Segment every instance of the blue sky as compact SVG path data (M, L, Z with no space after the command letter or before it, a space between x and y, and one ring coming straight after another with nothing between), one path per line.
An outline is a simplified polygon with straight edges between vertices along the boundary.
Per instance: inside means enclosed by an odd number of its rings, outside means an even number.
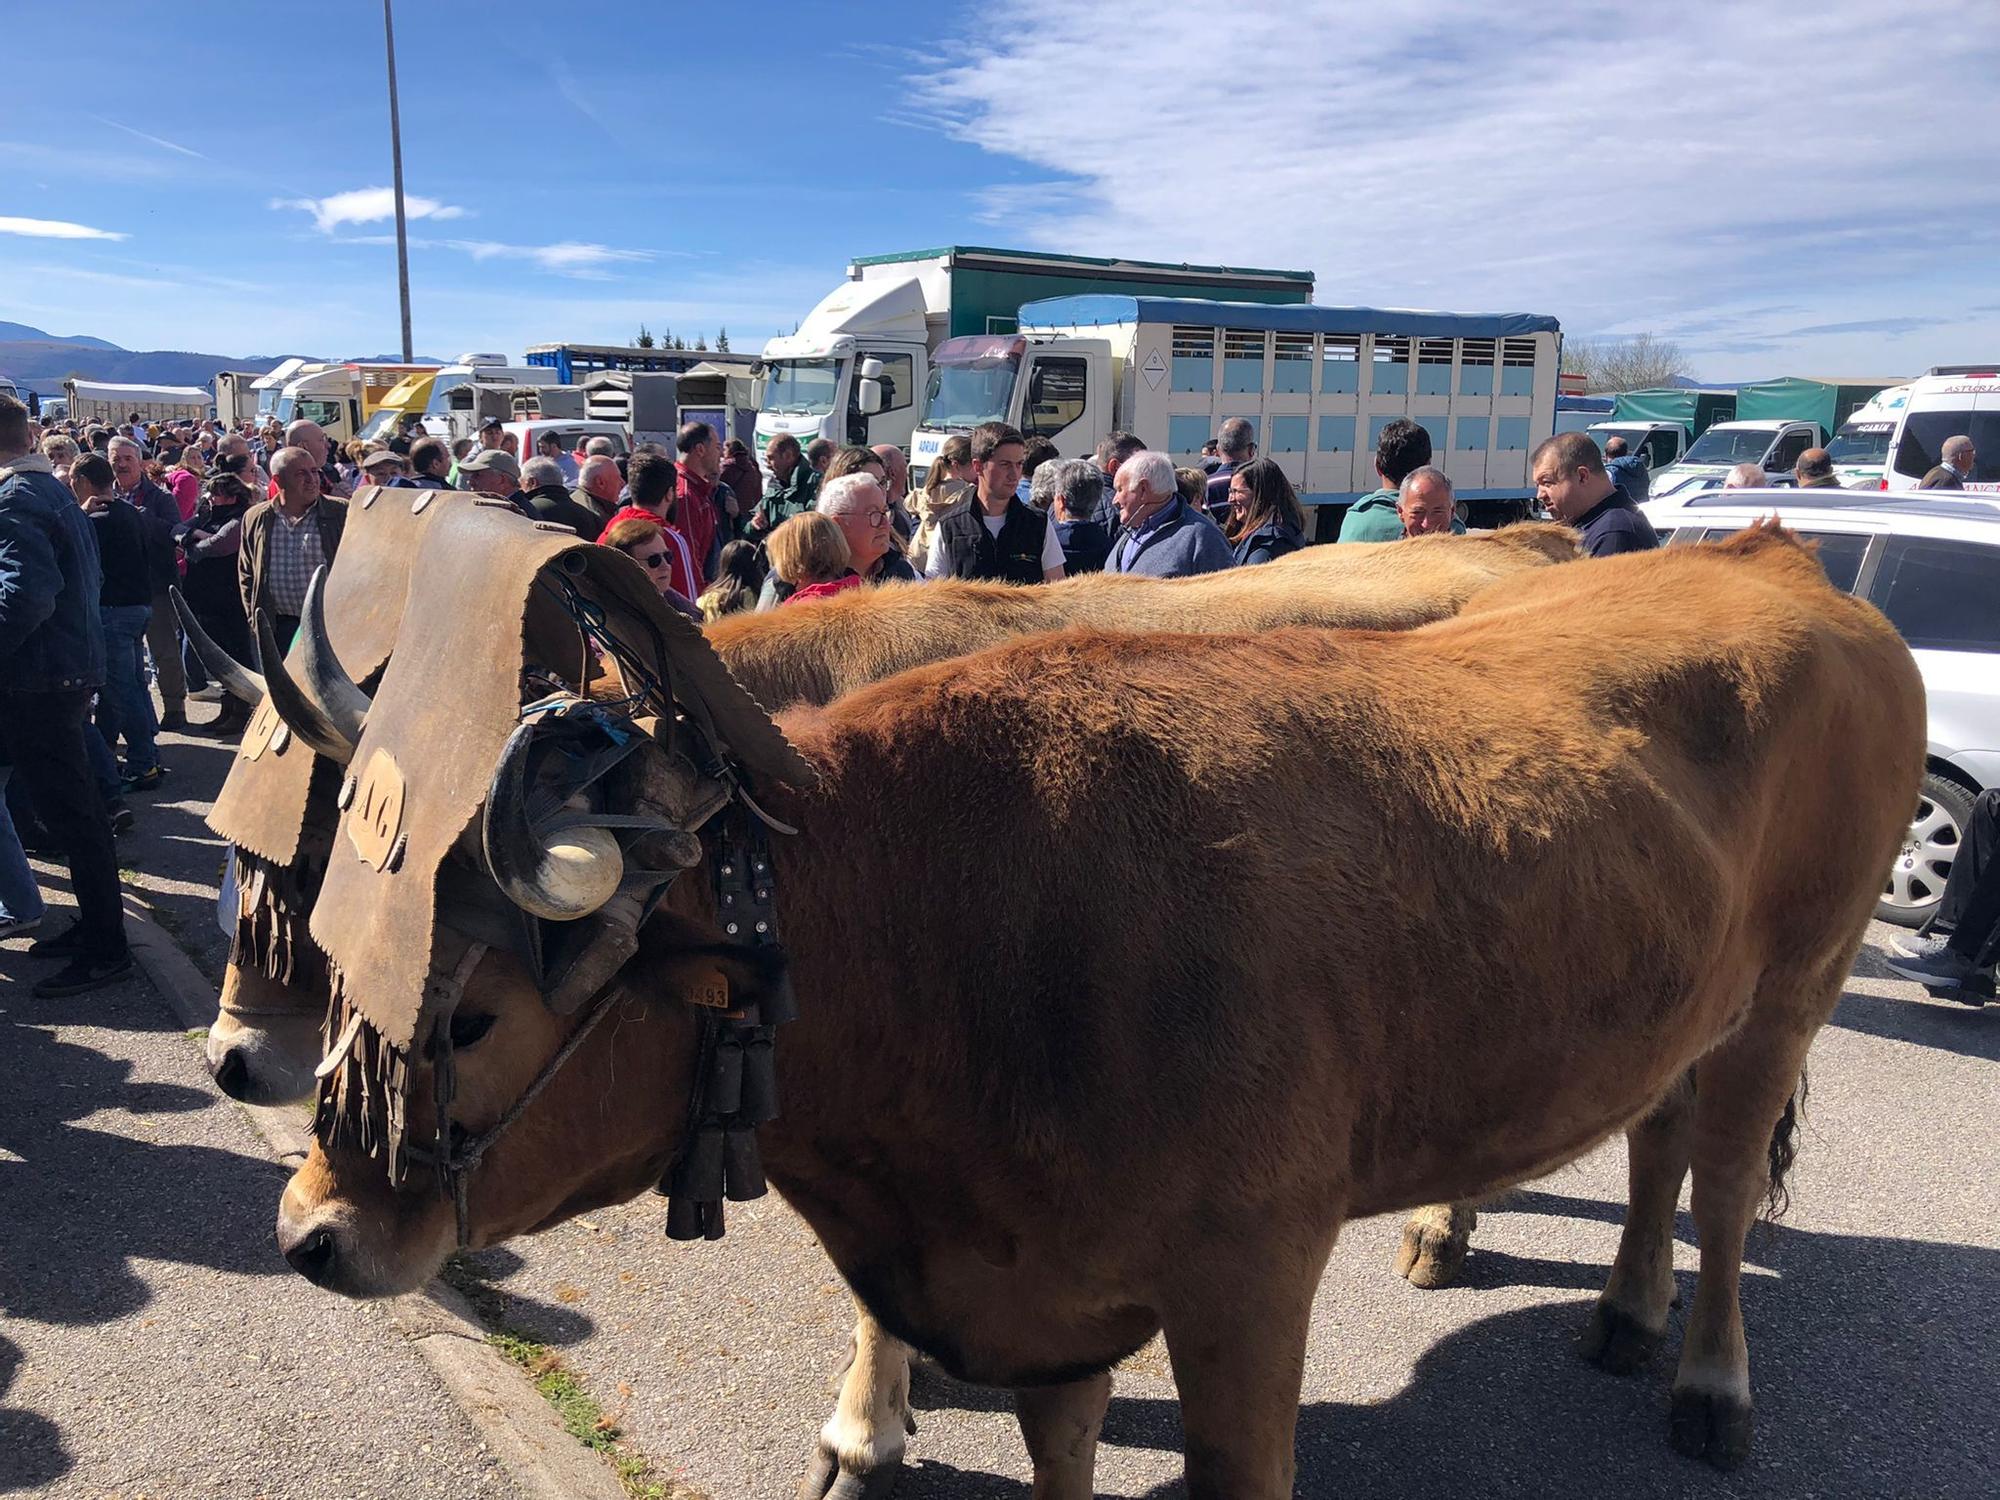
M1441 0L1366 8L1320 0L1171 5L1141 0L689 6L400 0L398 40L417 350L436 356L559 340L626 343L638 326L729 334L739 350L791 328L858 254L959 243L1315 270L1322 302L1554 313L1572 337L1652 331L1679 340L1699 375L1892 374L2000 354L2000 183L1990 124L2000 61L2000 7L1991 0L1753 0L1727 7L1546 0L1533 7ZM9 14L14 69L0 126L0 318L126 345L242 354L391 352L398 342L379 4L366 0L175 7L97 0L86 37L74 12L41 4Z

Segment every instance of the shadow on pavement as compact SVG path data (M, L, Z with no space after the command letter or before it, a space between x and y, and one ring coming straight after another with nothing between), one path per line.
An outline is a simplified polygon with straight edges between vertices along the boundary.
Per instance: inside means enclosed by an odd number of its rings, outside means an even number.
M1829 1024L1879 1038L1927 1046L1986 1061L2000 1061L2000 1004L1976 1008L1933 997L1904 1001L1849 992L1845 993Z
M68 1451L55 1424L34 1411L0 1405L0 1494L43 1487L73 1469L75 1461ZM0 1337L0 1404L13 1382L22 1360L18 1345Z
M445 1278L469 1298L489 1325L557 1348L577 1345L597 1330L594 1320L575 1309L530 1297L506 1286L504 1281L525 1266L524 1258L506 1247L460 1253L452 1259L455 1272Z
M1667 1442L1666 1407L1685 1312L1676 1312L1666 1345L1648 1370L1625 1380L1593 1370L1574 1351L1588 1308L1572 1300L1502 1313L1449 1336L1421 1356L1409 1386L1379 1405L1316 1403L1301 1410L1298 1434L1298 1494L1392 1497L1421 1492L1488 1495L1805 1496L1839 1492L1972 1497L1987 1492L2000 1452L2000 1426L1986 1419L2000 1374L2000 1316L1990 1292L2000 1281L2000 1252L1985 1248L1799 1231L1766 1224L1763 1260L1775 1274L1746 1274L1742 1293L1751 1342L1758 1421L1755 1451L1744 1469L1725 1476L1674 1454ZM1113 1396L1103 1442L1178 1451L1183 1436L1175 1403ZM1608 1268L1584 1266L1553 1281L1600 1286ZM1547 1284L1541 1263L1515 1261L1532 1284ZM1691 1300L1693 1277L1682 1275L1683 1309ZM1183 1493L1177 1482L1152 1491L1156 1498Z
M166 1083L130 1083L131 1064L56 1037L43 1027L62 1021L143 1030L146 1005L103 1005L79 1015L79 1001L30 1002L18 973L0 977L0 1148L0 1204L0 1310L10 1317L64 1326L108 1322L145 1305L152 1296L134 1262L160 1260L256 1275L287 1273L272 1243L272 1214L287 1173L270 1160L202 1146L158 1145L76 1123L104 1109L146 1114L192 1111L217 1105L212 1094Z

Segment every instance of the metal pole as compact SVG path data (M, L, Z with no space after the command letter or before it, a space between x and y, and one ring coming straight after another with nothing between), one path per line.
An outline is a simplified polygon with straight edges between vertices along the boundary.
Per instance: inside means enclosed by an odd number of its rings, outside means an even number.
M402 358L405 363L413 362L413 346L407 249L407 236L398 98L391 0L383 0L387 65L388 92L391 130L399 295L400 299Z

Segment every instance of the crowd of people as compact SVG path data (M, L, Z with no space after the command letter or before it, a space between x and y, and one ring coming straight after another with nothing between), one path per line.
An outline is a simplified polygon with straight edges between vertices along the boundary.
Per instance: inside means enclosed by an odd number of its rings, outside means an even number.
M283 650L297 629L313 574L338 556L350 497L359 486L463 491L507 500L527 515L633 557L670 606L702 621L882 585L953 579L1035 584L1098 570L1171 579L1270 562L1307 545L1307 518L1281 465L1259 455L1248 421L1225 421L1197 467L1180 467L1130 434L1112 433L1089 458L1069 457L998 422L949 438L915 489L903 451L774 438L762 474L744 443L688 422L667 446L645 442L626 455L610 436L591 436L574 452L549 431L525 460L499 421L456 443L426 434L413 416L388 441L337 447L316 424L130 423L38 432L19 403L0 397L0 747L12 769L0 815L0 937L33 931L44 912L23 848L67 857L81 917L32 951L65 960L37 993L68 994L119 978L127 968L113 839L134 823L130 796L155 789L169 773L158 748L162 729L233 737L250 711L210 681L169 600L177 587L194 625L237 662L255 662L260 620ZM1545 440L1529 458L1537 497L1551 516L1574 527L1591 557L1655 547L1659 541L1628 490L1629 458L1574 432ZM1380 487L1348 507L1337 540L1367 543L1464 530L1453 489L1422 426L1402 418L1383 427L1373 459ZM1938 942L1905 957L1951 966L1961 955ZM218 700L214 718L190 721L189 700ZM1960 861L1996 880L1999 862Z

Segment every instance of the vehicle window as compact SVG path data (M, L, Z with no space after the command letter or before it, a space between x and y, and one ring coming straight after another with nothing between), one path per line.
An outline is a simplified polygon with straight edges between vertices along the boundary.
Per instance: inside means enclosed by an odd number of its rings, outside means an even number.
M1762 459L1771 441L1769 429L1709 428L1688 450L1685 461L1691 464L1733 465L1746 462L1756 462Z
M1893 459L1896 472L1919 479L1941 461L1941 445L1951 436L1963 434L1972 438L1976 453L1972 479L1983 482L2000 482L2000 411L1975 411L1963 409L1909 412Z
M1828 450L1831 461L1837 465L1879 464L1886 459L1890 439L1893 432L1893 424L1884 422L1864 424L1850 422L1837 433Z
M1082 359L1051 358L1037 360L1033 367L1028 400L1026 435L1053 436L1080 418L1086 409L1087 363Z
M1871 537L1866 534L1814 531L1799 531L1800 538L1818 544L1818 559L1831 584L1844 592L1853 592Z
M1679 444L1673 433L1657 431L1647 437L1644 445L1649 469L1656 469L1672 463L1677 455Z
M2000 561L2000 546L1905 537L1889 539L1871 589L1872 599L1913 649L2000 653Z
M881 378L883 413L911 405L914 399L913 378L913 357L909 354L896 354L877 352L862 357L878 359L884 368Z
M1765 468L1774 471L1790 471L1807 446L1808 438L1805 433L1791 433L1781 439Z

